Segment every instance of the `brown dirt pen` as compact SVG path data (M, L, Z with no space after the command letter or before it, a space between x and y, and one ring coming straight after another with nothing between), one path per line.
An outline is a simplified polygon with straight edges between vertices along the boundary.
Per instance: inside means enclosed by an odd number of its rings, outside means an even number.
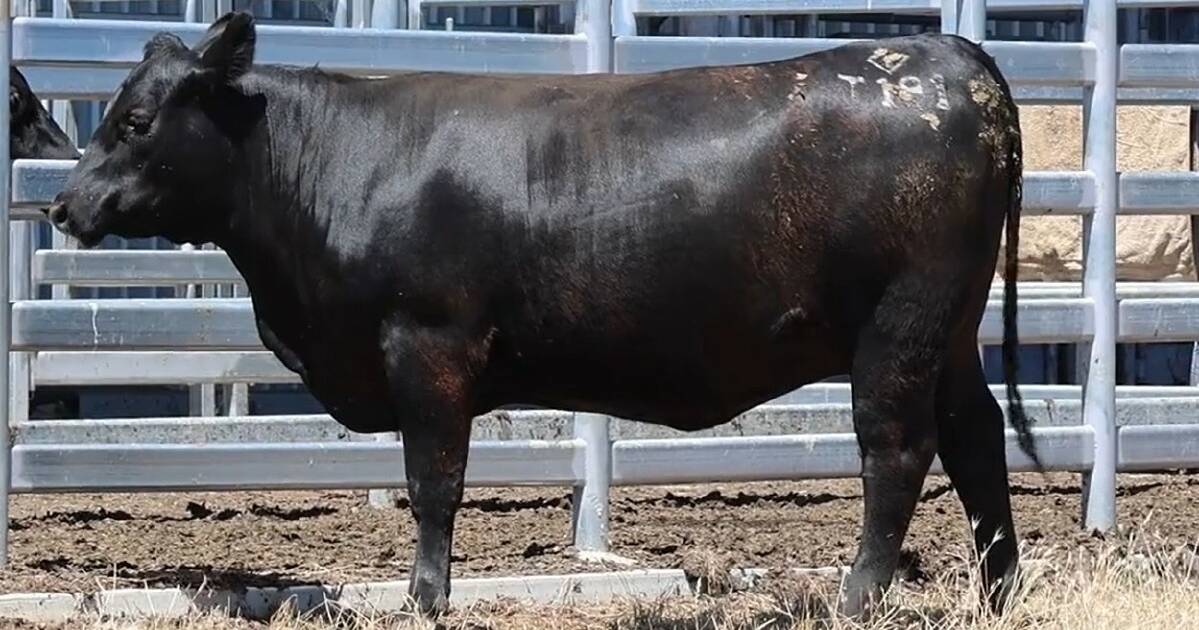
M414 531L408 514L365 507L364 493L343 492L258 493L17 497L13 504L12 569L0 574L2 592L89 591L118 587L170 585L224 587L397 579L407 571ZM945 477L930 477L908 538L904 565L887 614L862 628L1199 628L1199 474L1121 475L1119 495L1121 529L1102 540L1079 532L1080 495L1077 474L1013 475L1014 506L1025 560L1036 559L1011 614L996 620L980 612L975 599L966 520ZM524 605L502 602L454 610L446 628L579 628L682 629L856 627L828 617L827 609L836 590L836 580L786 577L785 568L842 565L851 562L862 505L859 482L849 480L627 488L613 490L612 550L646 568L681 567L690 572L742 566L773 569L772 576L748 591L655 601L619 601L601 605ZM605 569L574 560L569 547L569 493L555 488L469 490L455 542L455 576L565 573ZM295 630L326 628L431 628L411 619L371 617L345 611L299 617L282 612L271 624L203 617L182 621L141 622L138 628L276 628ZM9 623L18 627L125 628L128 623L95 619L55 627Z

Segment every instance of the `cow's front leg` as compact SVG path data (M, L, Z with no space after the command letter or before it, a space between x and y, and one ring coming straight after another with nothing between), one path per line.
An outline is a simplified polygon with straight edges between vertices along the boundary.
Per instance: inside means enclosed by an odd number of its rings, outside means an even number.
M417 547L410 577L409 592L421 613L439 615L447 609L450 592L450 561L455 516L462 498L469 437L469 426L459 427L460 420L455 419L450 426L409 425L402 433L405 462L411 508L418 527Z
M418 526L417 546L408 591L422 613L437 615L447 610L450 591L450 565L454 520L462 498L471 424L469 371L464 346L453 334L397 328L384 338L388 375L402 439L411 509Z

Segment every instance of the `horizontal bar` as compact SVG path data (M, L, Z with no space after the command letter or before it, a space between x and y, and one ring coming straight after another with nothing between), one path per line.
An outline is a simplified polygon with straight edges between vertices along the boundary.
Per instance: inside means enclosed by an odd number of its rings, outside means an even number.
M26 493L182 491L393 488L405 486L402 444L398 442L332 442L328 443L282 443L193 445L127 444L16 445L12 452L12 491ZM548 485L570 485L581 480L583 448L580 440L554 441L473 442L466 472L468 486Z
M45 99L110 100L116 89L129 73L129 68L95 67L62 67L21 65L20 69L35 94Z
M852 386L848 383L820 383L805 386L771 401L770 404L789 405L822 404L851 404ZM1187 386L1136 386L1116 386L1116 398L1121 399L1160 398L1199 398L1199 387ZM1025 401L1055 400L1081 400L1082 388L1078 385L1053 385L1021 384L1019 389ZM1005 386L997 384L989 386L993 396L1000 400L1005 398Z
M851 477L860 475L861 463L857 437L852 433L810 435L631 440L614 442L612 458L613 484L628 485L754 481ZM1093 453L1092 431L1089 425L1033 429L1038 452L1047 470L1083 471L1090 467ZM1032 470L1031 461L1017 448L1014 431L1008 430L1006 434L1008 468L1013 471ZM932 472L941 473L940 462L936 460Z
M1093 302L1088 298L1048 298L1035 300L1018 301L1018 335L1021 343L1028 344L1089 340L1093 333ZM997 344L1002 342L1002 300L989 300L979 331L979 342L983 344Z
M1024 195L1023 210L1029 214L1064 214L1071 215L1088 214L1094 204L1094 176L1087 171L1025 171L1024 176ZM62 187L75 163L73 160L16 160L14 164L12 177L15 205L27 207L42 207L48 204ZM100 252L87 252L85 256L100 255Z
M25 66L21 68L31 86L41 98L64 98L104 100L112 96L114 86L118 85L128 73L128 69L37 66ZM1199 88L1173 87L1120 87L1117 96L1119 103L1127 105L1187 105L1199 103ZM1064 86L1029 84L1012 85L1014 99L1023 104L1044 104L1081 103L1083 96L1083 88L1079 86ZM832 40L840 43L846 40Z
M574 5L577 0L419 0L419 4L423 7L430 6L451 6L474 7L531 7L563 5Z
M1199 467L1199 425L1193 424L1172 425L1166 424L1123 426L1118 428L1117 453L1119 469L1123 471L1140 471Z
M375 441L372 435L352 432L326 414L244 416L141 418L99 418L76 420L27 420L13 427L16 444L185 444L206 443ZM828 403L803 394L805 387L796 398L808 400L803 404L762 404L725 423L699 432L685 432L647 423L613 419L610 429L612 440L687 439L726 437L815 435L853 432L852 407L848 402ZM1167 424L1187 425L1199 424L1194 388L1177 387L1131 386L1117 389L1117 424L1124 426ZM472 440L527 440L554 441L572 438L574 413L549 409L505 409L478 416L472 424ZM1037 428L1083 425L1082 401L1076 394L1050 399L1043 395L1060 386L1021 386L1026 410ZM995 387L991 388L1005 410L1005 395ZM829 389L829 400L849 394Z
M242 416L97 418L74 420L28 420L16 423L14 429L15 443L52 445L73 444L169 444L320 443L350 441L376 442L376 435L351 431L325 414L291 414ZM474 442L505 441L557 442L573 438L574 413L558 410L523 409L497 411L477 417L472 424L471 438Z
M1117 92L1117 101L1125 105L1188 105L1199 103L1199 88L1143 87L1120 87ZM1019 103L1027 105L1071 103L1076 104L1081 103L1083 96L1083 88L1079 86L1025 85L1012 86L1013 96Z
M248 299L205 299L32 300L13 303L12 332L14 350L187 350L257 350L262 348ZM1083 340L1091 336L1091 302L1085 298L1030 300L1019 305L1020 338L1027 343ZM980 329L980 343L999 343L1002 339L1001 302L990 301Z
M833 48L858 40L850 39L800 38L692 37L679 37L669 36L639 37L617 37L614 42L614 71L618 73L643 73L690 67L731 65L775 61Z
M741 15L784 15L818 13L832 14L839 13L884 13L933 14L939 12L940 4L934 0L631 0L627 9L637 16L699 16L732 14Z
M641 73L688 67L724 65L774 61L837 47L858 40L846 39L800 38L690 37L663 37L623 36L614 40L614 70L619 73ZM984 48L993 56L1007 80L1014 84L1046 84L1083 85L1093 81L1094 49L1092 44L993 41L984 43Z
M1022 215L1086 215L1092 213L1095 203L1095 180L1093 174L1087 171L1076 171L1072 172L1024 172L1023 177L1023 192Z
M1199 298L1124 299L1118 302L1119 324L1119 340L1126 343L1179 342L1199 340Z
M994 57L996 63L1006 80L1013 85L1086 85L1094 82L1095 49L1093 44L1077 42L1042 42L986 41L983 45L984 50Z
M1025 171L1024 176L1024 195L1023 210L1029 214L1089 214L1094 204L1094 177L1087 171ZM75 162L71 160L15 160L13 169L14 206L38 208L48 205L63 186ZM99 252L87 252L84 256L99 255Z
M938 15L942 4L937 0L632 0L628 9L636 16L656 15L667 16L752 15L835 14L839 13L882 14ZM987 0L986 9L988 14L1016 11L1058 11L1083 10L1083 0ZM1119 0L1118 5L1123 8L1176 7L1194 6L1194 0ZM453 0L438 0L446 4L459 4Z
M1118 299L1148 298L1191 297L1199 298L1199 282L1157 281L1159 282L1117 282L1116 289ZM1018 300L1081 297L1081 284L1077 282L1030 282L1017 282ZM1003 285L999 282L994 282L990 291L990 298L994 300L1002 299Z
M418 31L383 29L337 29L325 27L264 25L257 26L256 63L307 66L318 64L323 68L345 72L379 74L414 70L531 73L585 73L588 42L584 36L492 32ZM84 20L22 17L13 19L13 63L22 66L88 66L129 68L141 61L143 44L160 31L174 32L190 45L198 42L208 25L196 23L113 20ZM96 78L87 87L87 91L97 90ZM112 94L119 83L113 83L107 93ZM31 85L37 92L41 86Z
M32 271L34 283L57 284L71 284L79 286L127 286L135 284L145 286L168 286L184 283L240 283L245 281L225 253L220 251L198 250L40 250L35 252Z
M83 386L130 385L177 385L211 383L300 383L299 376L285 367L269 352L103 352L81 351L67 352L52 351L36 353L33 364L33 379L37 386L77 385Z
M19 159L13 161L11 178L12 186L12 208L20 208L39 209L48 206L64 187L71 171L76 164L76 160L41 160ZM43 218L39 211L29 216L33 218Z
M402 443L379 442L334 442L326 443L220 444L199 445L129 444L16 445L13 450L13 491L27 493L122 491L192 491L379 488L404 486ZM860 460L856 437L851 433L825 435L624 440L613 443L613 482L623 485L848 477L860 475ZM473 486L530 485L569 485L580 481L582 441L472 442L467 484ZM1122 426L1119 432L1120 470L1146 470L1199 465L1199 425ZM1048 470L1084 471L1092 464L1092 431L1087 425L1033 429L1038 451ZM1014 431L1005 432L1009 468L1013 471L1031 470L1031 461L1016 447ZM942 472L939 460L934 461L932 473Z
M249 299L209 299L33 300L14 303L12 319L13 349L33 350L111 349L132 350L191 349L223 350L262 349Z
M1192 88L1199 87L1199 44L1126 44L1120 47L1119 68L1121 85L1132 86L1163 87L1183 87Z
M1128 215L1179 214L1199 214L1199 172L1126 172L1119 175L1119 213Z

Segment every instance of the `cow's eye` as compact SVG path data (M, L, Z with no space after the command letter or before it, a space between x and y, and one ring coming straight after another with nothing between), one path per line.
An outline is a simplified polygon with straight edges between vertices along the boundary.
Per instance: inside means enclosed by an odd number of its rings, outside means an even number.
M126 137L143 136L148 134L153 120L145 110L136 109L128 112L125 117L123 125L123 131Z

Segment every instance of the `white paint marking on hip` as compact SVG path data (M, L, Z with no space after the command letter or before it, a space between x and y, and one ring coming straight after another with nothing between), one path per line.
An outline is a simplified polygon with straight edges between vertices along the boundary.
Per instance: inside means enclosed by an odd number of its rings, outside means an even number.
M855 76L842 74L838 74L838 78L848 83L850 88L850 94L851 98L856 98L855 85L865 83L865 79L861 76Z
M950 108L947 96L947 92L943 75L939 74L933 74L930 79L936 91L937 95L936 108L947 112Z

